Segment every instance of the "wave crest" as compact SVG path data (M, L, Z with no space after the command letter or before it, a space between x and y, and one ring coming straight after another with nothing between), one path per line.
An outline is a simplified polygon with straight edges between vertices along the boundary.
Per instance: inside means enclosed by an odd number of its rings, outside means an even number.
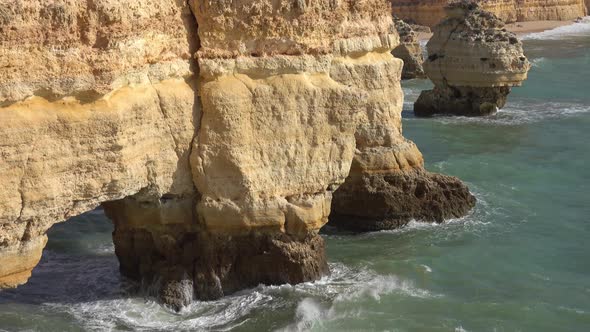
M527 34L522 37L523 40L549 40L560 39L564 37L573 36L583 36L587 35L590 31L590 16L583 18L578 22L572 24L559 27L553 29L540 32Z

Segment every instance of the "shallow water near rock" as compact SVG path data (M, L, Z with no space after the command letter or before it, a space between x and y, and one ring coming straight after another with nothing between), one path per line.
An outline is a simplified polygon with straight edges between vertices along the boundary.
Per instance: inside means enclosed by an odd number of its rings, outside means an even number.
M163 308L152 299L137 293L136 286L120 277L111 238L112 226L99 209L52 227L47 248L29 283L17 289L0 291L0 331L69 331L191 330L284 331L310 330L321 331L366 330L415 331L586 331L590 326L590 264L587 257L590 250L590 204L590 147L590 35L564 34L563 29L554 34L546 33L525 40L525 50L533 65L524 87L512 89L507 108L487 118L439 117L419 119L412 116L412 101L430 84L422 79L405 82L404 135L417 143L424 154L428 170L459 176L468 183L478 198L478 205L469 216L441 225L412 223L400 230L354 235L327 231L325 236L332 275L316 282L293 286L261 286L211 302L197 302L179 313Z

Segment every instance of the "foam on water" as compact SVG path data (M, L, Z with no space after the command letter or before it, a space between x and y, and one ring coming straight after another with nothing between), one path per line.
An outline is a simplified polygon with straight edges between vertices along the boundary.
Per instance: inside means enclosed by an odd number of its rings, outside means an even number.
M562 119L590 112L590 105L567 102L540 102L520 100L517 99L510 102L505 108L501 109L495 114L484 117L473 117L457 116L437 115L426 120L414 117L411 110L404 110L406 120L429 121L435 121L444 124L478 124L508 126L516 126L553 119Z
M536 58L530 59L531 66L534 67L540 67L545 63L547 62L547 58L543 57L538 57L540 58Z
M293 324L285 327L284 330L306 330L322 321L343 318L358 314L358 309L343 309L359 301L380 301L382 295L393 294L398 296L425 298L435 296L426 290L415 287L412 282L393 275L381 275L365 267L352 268L339 263L330 263L331 275L314 282L303 283L299 285L261 286L213 301L204 302L196 301L178 314L162 306L153 299L137 292L133 284L121 278L117 270L117 264L115 259L90 260L82 259L72 262L72 258L49 252L43 263L37 268L36 275L41 276L61 271L67 271L63 288L40 284L34 279L27 286L33 294L41 289L48 292L40 305L49 312L68 315L86 330L97 331L112 331L124 329L143 331L158 331L169 330L184 331L204 329L230 330L245 324L257 313L278 310L294 310L295 315ZM19 303L19 297L15 296L11 299ZM300 300L293 302L292 297Z
M363 301L373 301L380 302L382 296L393 294L418 298L430 298L443 296L416 287L412 281L402 279L393 275L379 275L368 269L352 269L344 265L336 263L330 265L332 272L332 276L320 280L317 285L324 287L323 292L324 301L329 298L328 304L322 304L317 297L306 297L298 303L294 322L277 331L306 331L343 318L358 317L362 315L362 305L355 308L350 308L350 304L354 304Z
M581 21L568 25L562 26L557 28L536 33L527 34L522 37L523 40L547 40L560 39L566 36L580 36L587 35L590 31L590 16L588 17L584 17Z

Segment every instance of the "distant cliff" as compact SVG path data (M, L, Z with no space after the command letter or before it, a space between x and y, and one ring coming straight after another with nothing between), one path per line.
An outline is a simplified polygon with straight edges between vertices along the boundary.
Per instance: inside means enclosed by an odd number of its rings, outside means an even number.
M524 21L547 20L571 20L581 16L587 15L588 11L587 7L590 9L589 0L483 0L477 1L483 9L493 12L498 17L508 23ZM432 27L445 17L444 7L452 0L391 0L394 14L407 22L411 22Z

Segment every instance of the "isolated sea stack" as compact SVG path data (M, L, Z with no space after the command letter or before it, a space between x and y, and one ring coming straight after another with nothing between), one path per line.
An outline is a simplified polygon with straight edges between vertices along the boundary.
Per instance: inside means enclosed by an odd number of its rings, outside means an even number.
M482 116L491 114L503 107L512 86L520 86L526 78L530 65L523 52L522 44L515 35L504 28L504 22L491 13L481 9L477 3L469 1L463 1L449 4L446 9L448 17L433 29L434 35L427 44L428 56L424 64L425 73L435 85L433 90L423 91L414 105L414 111L417 116L430 116L437 113L470 116Z
M394 21L395 27L400 37L400 42L398 46L393 49L392 54L397 58L401 59L404 63L402 73L402 79L406 79L421 78L425 77L424 71L422 65L424 59L422 50L417 35L411 26L399 18L394 16Z

